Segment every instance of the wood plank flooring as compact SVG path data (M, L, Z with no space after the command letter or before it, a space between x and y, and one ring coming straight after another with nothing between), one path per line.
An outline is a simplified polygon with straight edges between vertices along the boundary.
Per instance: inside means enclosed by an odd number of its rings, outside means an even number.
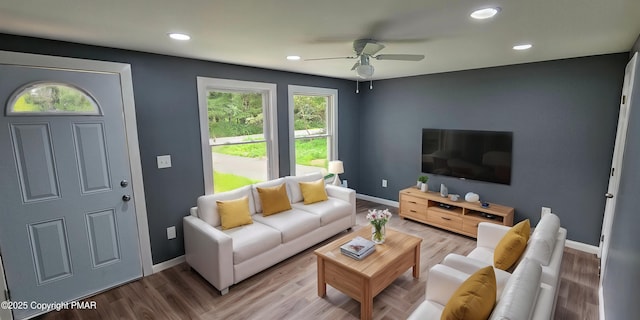
M317 297L316 260L313 250L345 234L340 234L231 287L227 295L221 297L218 291L184 263L153 275L94 296L85 300L97 302L97 310L65 310L44 315L39 319L333 319L360 319L360 304L328 285L326 298ZM373 319L405 319L424 299L428 270L443 259L449 253L466 254L475 247L475 240L398 217L396 208L389 208L394 215L389 223L390 227L424 238L421 250L421 279L413 279L410 268L374 299ZM598 319L598 260L595 256L571 249L565 249L563 261L560 289L555 318L565 320L581 320ZM367 201L357 200L357 229L368 224L365 217L368 209L376 208L383 209L388 207Z

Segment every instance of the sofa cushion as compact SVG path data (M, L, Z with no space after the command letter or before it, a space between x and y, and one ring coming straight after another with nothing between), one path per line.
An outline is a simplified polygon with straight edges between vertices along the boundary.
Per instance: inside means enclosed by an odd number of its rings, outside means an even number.
M288 191L289 193L289 197L292 203L295 203L303 201L303 197L300 189L299 182L310 182L318 180L323 179L323 175L319 172L313 173L301 176L288 176L284 178L287 184Z
M506 270L510 268L519 260L527 245L527 240L519 234L518 228L511 228L501 239L496 246L493 256L493 262L495 267L499 269Z
M340 219L352 215L352 207L350 203L336 198L328 198L328 200L307 205L300 203L296 203L292 204L292 207L309 212L320 217L320 221L323 226Z
M221 226L223 230L225 230L244 225L253 223L251 217L249 210L249 196L245 196L235 200L217 200L216 202L221 221Z
M553 214L547 214L540 220L531 236L527 250L525 253L525 257L537 260L541 264L545 266L549 264L555 247L560 227L560 221L557 215Z
M217 227L221 225L220 216L218 212L216 201L219 200L232 200L241 198L245 196L249 196L249 210L250 214L254 214L256 211L253 196L252 198L251 186L246 186L231 191L201 196L197 200L197 208L198 217L212 226Z
M494 251L492 249L484 247L476 247L466 256L474 259L484 262L489 265L493 265L494 261L493 260Z
M490 318L492 320L513 320L530 319L537 302L538 293L540 289L541 273L541 266L536 262L525 258L518 266L509 280L503 292L502 296L495 307Z
M279 185L271 187L260 187L256 188L258 192L260 198L262 209L263 216L267 216L285 211L291 209L291 204L287 195L285 182Z
M276 247L281 244L281 235L279 231L260 223L254 223L252 224L221 231L232 237L233 264L236 265ZM255 217L260 217L256 215Z
M496 300L496 279L493 267L489 266L480 269L463 282L453 294L443 310L441 319L453 320L456 319L463 320L488 319L495 304Z
M312 182L300 182L299 184L303 197L303 203L306 205L328 200L328 198L325 187L324 179L322 179Z
M278 178L280 179L271 180L254 184L250 187L252 190L253 198L255 205L255 212L258 213L262 213L263 211L262 206L257 188L265 188L277 186L283 183L284 182L284 178Z
M315 230L321 226L319 216L306 212L294 208L274 215L268 216L255 215L254 220L280 231L282 237L281 242L285 243L295 239L305 234Z

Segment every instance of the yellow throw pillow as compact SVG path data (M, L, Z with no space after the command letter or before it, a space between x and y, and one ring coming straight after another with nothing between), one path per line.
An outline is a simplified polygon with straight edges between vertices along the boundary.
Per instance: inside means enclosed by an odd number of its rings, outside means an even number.
M284 183L278 186L261 188L257 188L262 206L263 212L263 216L267 216L291 209L291 205L288 196L287 196L285 184Z
M224 230L234 228L236 227L253 223L249 210L249 200L247 196L234 200L220 201L221 200L216 201L218 212L220 216L222 229Z
M303 202L305 205L314 203L329 200L325 188L324 179L321 179L314 182L301 182L299 183L303 198Z
M513 226L512 229L515 229L515 232L524 237L527 243L529 239L531 234L531 230L530 223L529 219L526 219Z
M448 301L441 315L441 320L484 320L488 319L493 309L496 302L497 288L496 279L493 267L489 266L477 271L461 284Z
M511 228L502 238L497 245L494 251L494 266L499 269L508 270L516 263L526 248L527 242L526 238L520 234L520 228Z

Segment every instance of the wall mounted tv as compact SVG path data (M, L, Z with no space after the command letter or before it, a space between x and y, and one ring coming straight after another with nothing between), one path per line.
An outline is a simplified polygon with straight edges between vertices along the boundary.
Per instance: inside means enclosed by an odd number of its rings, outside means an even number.
M512 155L512 132L433 129L425 128L422 132L422 172L466 179L470 179L510 185L511 177Z

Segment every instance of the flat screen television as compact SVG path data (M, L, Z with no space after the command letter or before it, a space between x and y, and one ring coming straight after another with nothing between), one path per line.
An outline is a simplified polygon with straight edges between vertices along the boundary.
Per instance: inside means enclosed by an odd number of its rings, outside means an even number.
M512 132L435 129L425 128L422 132L422 172L441 175L510 185L511 180L512 154Z

